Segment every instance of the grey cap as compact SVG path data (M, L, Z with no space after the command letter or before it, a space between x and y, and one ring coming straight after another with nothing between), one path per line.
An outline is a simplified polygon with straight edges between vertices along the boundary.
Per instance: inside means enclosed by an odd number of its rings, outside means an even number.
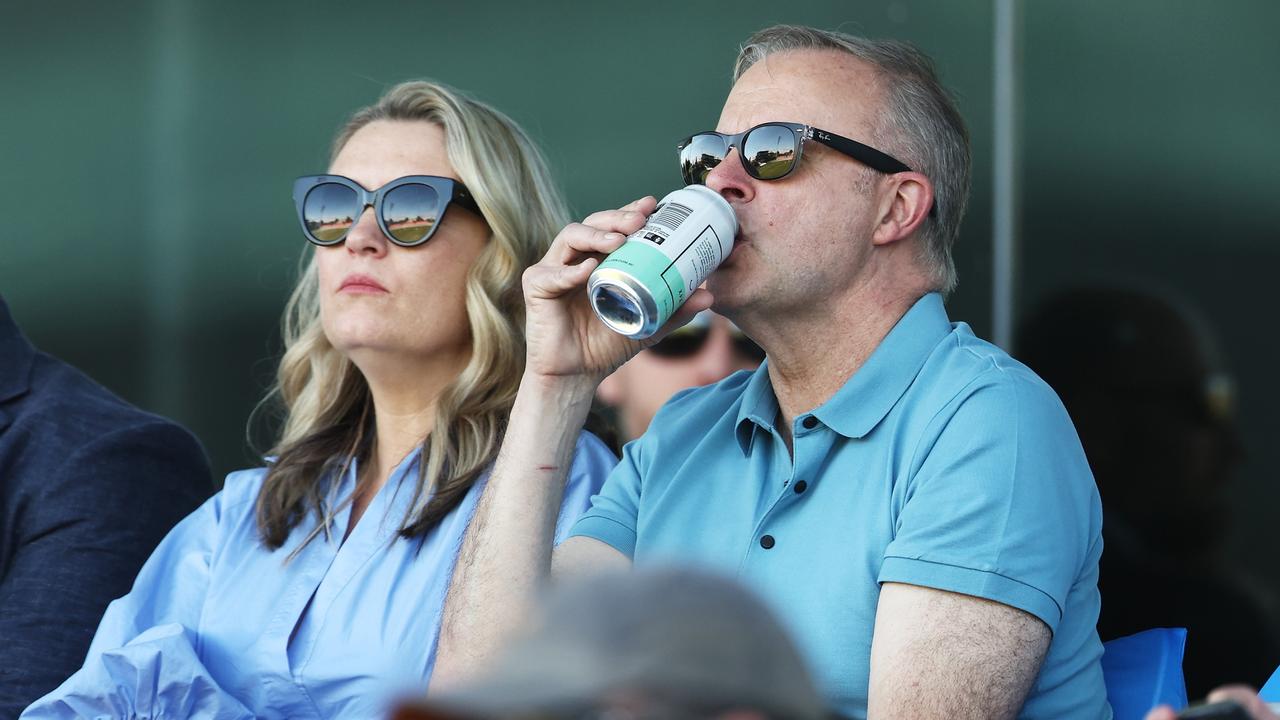
M706 709L754 709L774 719L826 718L825 708L800 654L771 612L754 595L732 580L686 569L660 568L598 575L559 588L547 598L541 618L501 654L491 672L455 692L443 694L420 708L468 716L520 715L534 711L576 711L598 705L613 697L641 695L679 707Z

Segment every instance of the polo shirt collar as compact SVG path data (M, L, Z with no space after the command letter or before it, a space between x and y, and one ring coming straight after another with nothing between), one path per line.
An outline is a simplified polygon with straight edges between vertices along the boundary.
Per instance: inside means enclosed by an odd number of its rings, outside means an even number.
M953 330L939 294L932 292L919 299L890 331L859 370L831 398L811 413L823 423L840 434L852 438L863 438L884 418L906 392L933 350ZM744 454L750 451L756 428L772 432L778 413L778 405L769 379L766 359L751 377L743 393L735 429L738 442Z
M757 427L769 432L773 430L778 413L778 405L768 374L768 359L766 358L750 378L743 392L735 427L736 438L743 453L749 454Z
M936 346L952 331L940 294L930 292L918 300L889 332L858 371L827 401L812 413L823 423L845 437L863 438L882 421L906 392Z

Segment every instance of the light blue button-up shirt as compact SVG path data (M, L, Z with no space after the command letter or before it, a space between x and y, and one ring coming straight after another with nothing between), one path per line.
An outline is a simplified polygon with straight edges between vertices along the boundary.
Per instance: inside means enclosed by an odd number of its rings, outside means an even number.
M1049 652L1022 713L1028 718L1108 718L1100 662L1102 648L1095 630L1100 604L1096 583L1102 545L1100 499L1073 426L1055 394L1037 376L996 347L976 338L964 323L950 324L938 294L920 299L847 383L821 407L794 419L792 457L777 430L778 407L765 366L677 396L657 414L645 436L625 447L623 459L572 534L599 538L639 562L693 562L734 574L763 595L793 632L834 709L851 717L866 717L870 650L880 582L906 583L990 599L1032 613L1054 632Z
M370 718L386 716L389 704L402 694L423 692L432 670L443 603L463 535L488 474L472 487L463 501L423 538L409 542L396 536L410 507L420 454L415 452L395 470L344 542L350 511L336 512L329 533L315 538L287 563L285 559L317 525L313 514L299 524L282 548L271 552L262 545L256 525L255 501L266 470L260 469L232 473L219 493L172 530L143 567L130 593L108 606L82 669L24 713L22 718L133 717L266 718ZM557 525L556 542L563 538L617 460L597 437L584 432L579 438ZM352 466L333 492L335 506L351 494L357 478Z

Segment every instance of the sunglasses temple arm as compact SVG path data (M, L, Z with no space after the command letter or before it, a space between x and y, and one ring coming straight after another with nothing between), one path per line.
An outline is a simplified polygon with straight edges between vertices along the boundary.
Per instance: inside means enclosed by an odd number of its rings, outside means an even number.
M862 143L837 135L818 130L812 129L808 135L818 142L834 149L878 171L888 174L893 174L903 172L912 172L911 168L895 158ZM937 217L937 206L936 201L930 205L929 217Z

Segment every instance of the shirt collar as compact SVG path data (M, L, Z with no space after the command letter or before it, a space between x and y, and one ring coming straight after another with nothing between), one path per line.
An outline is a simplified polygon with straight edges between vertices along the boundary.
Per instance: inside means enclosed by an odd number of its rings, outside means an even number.
M938 293L929 293L919 299L897 323L864 363L835 395L813 412L821 422L848 438L862 438L878 425L907 391L933 350L953 330Z
M751 376L743 392L735 427L736 438L743 453L749 454L757 427L772 432L778 413L778 406L768 374L768 362L767 357Z
M863 365L831 398L812 413L823 423L842 435L852 438L863 438L884 418L908 389L934 348L952 329L939 294L931 293L920 298L896 324ZM766 359L751 377L743 393L735 428L737 440L744 454L750 452L757 428L772 432L778 413L778 405L769 379Z

